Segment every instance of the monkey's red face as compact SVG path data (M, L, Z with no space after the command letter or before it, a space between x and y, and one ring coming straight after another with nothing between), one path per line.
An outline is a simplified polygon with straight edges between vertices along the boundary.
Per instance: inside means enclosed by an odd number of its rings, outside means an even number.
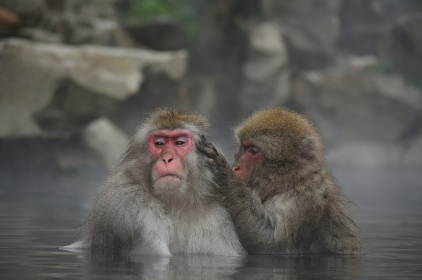
M193 135L189 130L179 129L175 130L162 130L151 133L148 139L148 148L150 153L156 161L153 166L152 175L154 185L160 187L178 187L187 178L187 171L184 165L184 160L188 154L194 150L195 142Z
M264 156L262 151L257 144L249 141L242 141L241 146L241 150L238 158L233 166L233 170L239 178L244 179L249 179L256 164L260 164L262 161Z

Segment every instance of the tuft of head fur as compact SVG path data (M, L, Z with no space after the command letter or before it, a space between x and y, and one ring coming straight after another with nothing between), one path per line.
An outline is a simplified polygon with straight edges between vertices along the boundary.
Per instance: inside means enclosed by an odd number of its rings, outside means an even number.
M146 120L140 127L136 135L139 140L147 140L145 139L140 139L148 135L155 130L164 130L183 129L187 129L191 131L194 135L196 140L199 140L200 135L205 134L209 128L210 124L204 116L194 113L190 112L184 113L176 109L170 108L159 108L152 112Z
M256 112L250 117L244 121L235 128L235 133L239 141L250 141L257 144L264 153L266 159L279 161L290 162L295 161L300 158L315 160L323 160L323 150L320 138L313 126L302 116L291 111L281 108L272 108L270 109L264 109Z

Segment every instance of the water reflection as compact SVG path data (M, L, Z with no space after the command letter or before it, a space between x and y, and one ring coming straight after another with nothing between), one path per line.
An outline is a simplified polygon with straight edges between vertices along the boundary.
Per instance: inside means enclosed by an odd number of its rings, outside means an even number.
M362 263L362 257L348 256L334 256L316 255L314 256L302 256L298 257L288 256L249 256L247 261L244 266L234 278L237 279L353 279L360 270Z
M422 174L415 172L380 172L366 171L352 172L340 170L333 170L338 181L349 198L359 206L353 208L357 223L363 231L368 241L367 253L363 257L318 255L297 257L291 256L249 256L245 258L194 255L166 257L132 256L86 251L72 252L60 250L59 246L69 244L77 239L76 229L89 210L89 206L95 195L95 188L104 177L104 171L87 170L69 174L45 174L37 180L10 179L0 172L0 179L3 183L0 188L0 279L54 279L58 278L73 279L399 279L422 279L422 199L421 190ZM54 181L54 188L50 185Z
M350 279L359 271L362 264L362 257L344 256L312 256L304 257L282 256L250 256L246 258L240 257L234 257L199 255L184 255L169 257L127 256L90 252L80 252L75 255L88 269L91 274L105 277L126 275L135 276L141 279L256 279L311 279L315 277L326 279Z
M0 258L2 279L23 279L68 278L89 279L93 278L104 279L354 279L361 271L363 258L350 256L314 256L304 257L282 256L250 256L246 258L202 255L187 255L168 257L136 256L127 256L90 252L76 253L61 251L56 248L38 248L29 250L1 250L2 254ZM14 256L13 263L8 260L9 265L4 267L5 260L3 256Z
M244 259L240 257L212 256L206 255L185 255L168 257L150 256L134 256L116 255L107 253L93 252L78 253L76 256L87 268L90 274L104 277L126 275L135 276L140 279L202 279L206 278L221 279L231 276L237 273L237 268L242 266Z

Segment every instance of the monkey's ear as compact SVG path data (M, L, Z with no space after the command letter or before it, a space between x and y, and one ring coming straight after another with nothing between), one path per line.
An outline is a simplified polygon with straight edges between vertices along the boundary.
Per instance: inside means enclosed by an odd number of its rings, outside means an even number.
M318 137L314 136L309 136L302 139L301 157L312 160L319 160L323 158L323 149L321 141Z

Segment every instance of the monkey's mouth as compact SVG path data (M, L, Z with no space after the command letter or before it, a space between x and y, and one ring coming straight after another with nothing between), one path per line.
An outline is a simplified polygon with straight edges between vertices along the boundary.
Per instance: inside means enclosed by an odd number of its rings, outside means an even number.
M180 176L176 174L165 174L161 176L157 179L157 181L163 179L177 179L181 181L184 179Z

